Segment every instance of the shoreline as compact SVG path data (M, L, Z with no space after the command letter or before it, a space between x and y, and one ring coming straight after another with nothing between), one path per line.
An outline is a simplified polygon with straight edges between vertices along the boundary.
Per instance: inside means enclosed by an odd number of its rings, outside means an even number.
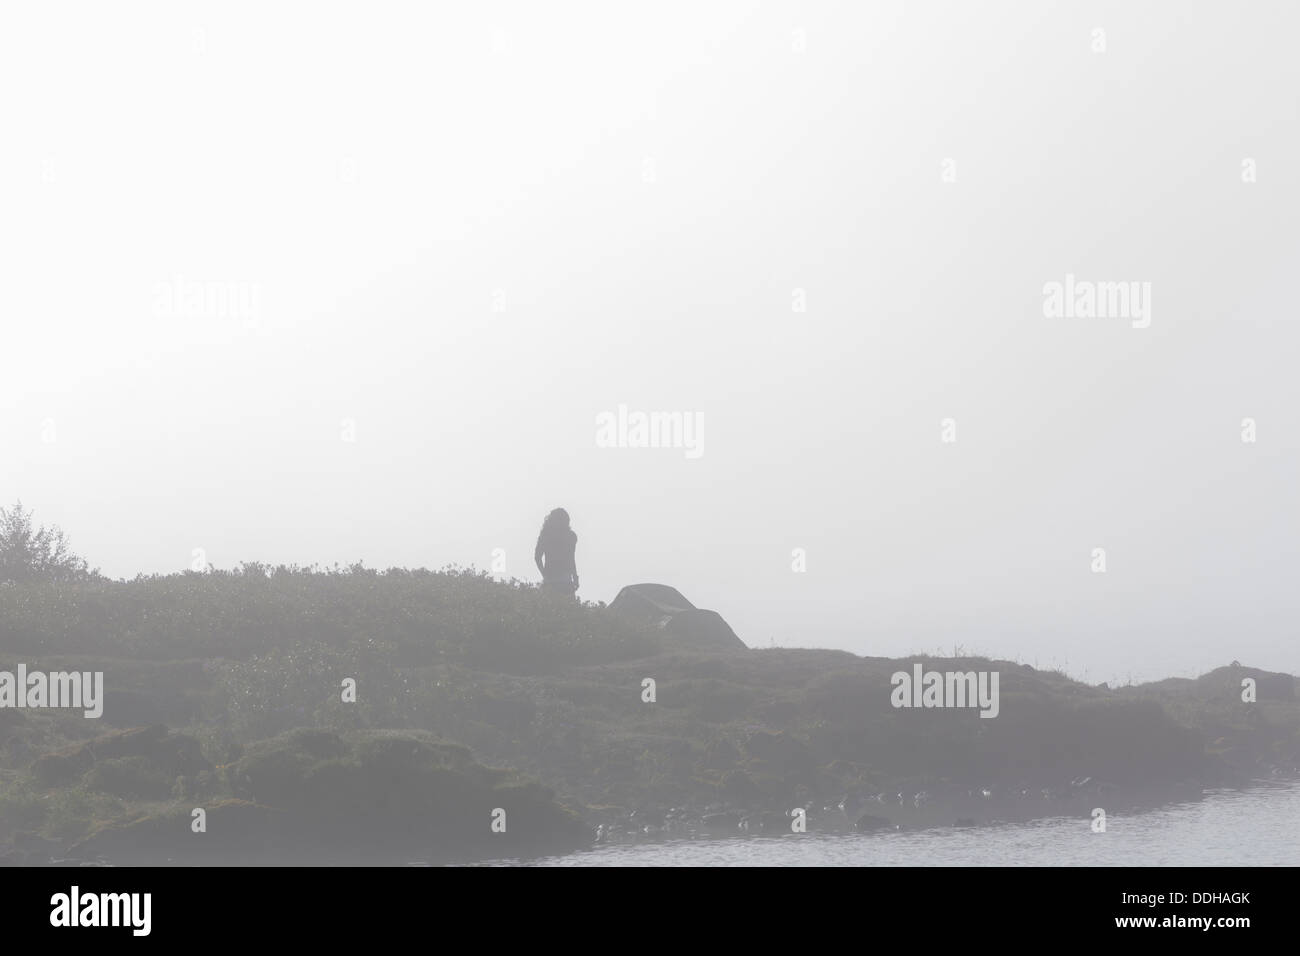
M52 672L104 672L103 716L95 721L64 712L0 709L0 862L35 865L63 858L222 863L323 855L344 863L394 852L413 859L482 860L509 845L520 853L554 852L668 835L755 835L789 830L792 808L804 809L806 832L987 825L1070 814L1086 824L1092 810L1159 805L1213 788L1300 775L1300 712L1296 678L1234 663L1203 675L1114 688L1011 662L970 657L864 657L831 649L748 648L703 611L685 616L675 630L604 607L552 601L537 589L467 571L250 569L240 573L184 574L107 584L10 586L0 602L0 670L17 663ZM999 674L997 709L894 706L894 674L932 671ZM211 840L193 839L189 816L204 808ZM491 830L495 810L508 811L509 829Z

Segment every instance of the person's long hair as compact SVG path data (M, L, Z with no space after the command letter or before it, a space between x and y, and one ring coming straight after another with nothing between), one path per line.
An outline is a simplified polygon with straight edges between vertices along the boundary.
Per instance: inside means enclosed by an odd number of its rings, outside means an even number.
M564 508L556 508L545 517L541 531L540 538L551 539L555 534L570 529L570 516Z

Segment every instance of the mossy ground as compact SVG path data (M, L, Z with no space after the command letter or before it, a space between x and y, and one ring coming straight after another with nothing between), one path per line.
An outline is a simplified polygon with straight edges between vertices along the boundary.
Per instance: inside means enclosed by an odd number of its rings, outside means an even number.
M1121 688L1094 687L1015 663L977 658L921 658L930 669L1000 671L1000 715L988 721L972 710L896 710L890 704L890 674L913 663L825 650L704 651L675 644L652 626L626 621L602 607L553 600L536 589L470 572L271 569L249 565L237 572L181 575L58 587L30 585L0 588L0 669L104 671L107 696L101 720L66 711L0 711L0 849L11 862L34 862L72 852L109 858L166 859L202 846L197 862L283 862L307 845L323 861L503 855L580 846L587 831L573 820L655 831L674 819L781 813L790 809L887 800L886 818L905 820L929 797L954 815L967 795L982 794L994 817L1010 805L987 795L1075 794L1083 785L1133 789L1241 782L1252 776L1295 773L1300 760L1300 711L1293 678L1232 666L1200 678ZM208 836L227 819L243 829L203 844L184 838L193 806L211 807ZM485 801L516 808L514 837L492 843ZM1240 680L1257 677L1261 700L1242 703ZM356 702L342 700L342 681L356 680ZM656 701L642 700L645 679L655 681ZM159 727L131 737L120 730Z

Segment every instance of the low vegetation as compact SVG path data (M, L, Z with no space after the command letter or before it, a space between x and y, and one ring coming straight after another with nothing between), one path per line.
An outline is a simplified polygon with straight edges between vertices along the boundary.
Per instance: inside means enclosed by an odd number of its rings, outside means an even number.
M106 689L103 718L87 721L79 711L0 709L0 857L24 864L62 858L149 862L436 861L568 851L601 837L741 826L807 806L811 826L831 826L836 816L901 824L1086 811L1099 794L1246 782L1254 777L1294 774L1300 761L1300 714L1294 678L1233 666L1189 680L1110 689L1008 662L968 658L928 659L936 670L999 670L1001 713L989 721L973 710L897 710L890 705L890 675L912 663L824 650L704 650L597 606L554 600L537 589L469 571L243 566L237 570L139 578L23 581L0 585L0 669L103 671ZM1259 701L1241 701L1242 678L1256 678ZM194 808L205 809L206 834L191 830ZM492 830L495 810L505 811L505 833ZM355 681L355 700L345 700L345 681Z

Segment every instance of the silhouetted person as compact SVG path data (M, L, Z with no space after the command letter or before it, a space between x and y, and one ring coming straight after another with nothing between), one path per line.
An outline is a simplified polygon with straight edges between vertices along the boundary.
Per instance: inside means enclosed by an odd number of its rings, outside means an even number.
M575 596L579 583L576 565L576 550L577 536L571 528L569 515L563 508L556 508L546 516L537 541L534 555L537 566L543 577L543 587L571 598Z

